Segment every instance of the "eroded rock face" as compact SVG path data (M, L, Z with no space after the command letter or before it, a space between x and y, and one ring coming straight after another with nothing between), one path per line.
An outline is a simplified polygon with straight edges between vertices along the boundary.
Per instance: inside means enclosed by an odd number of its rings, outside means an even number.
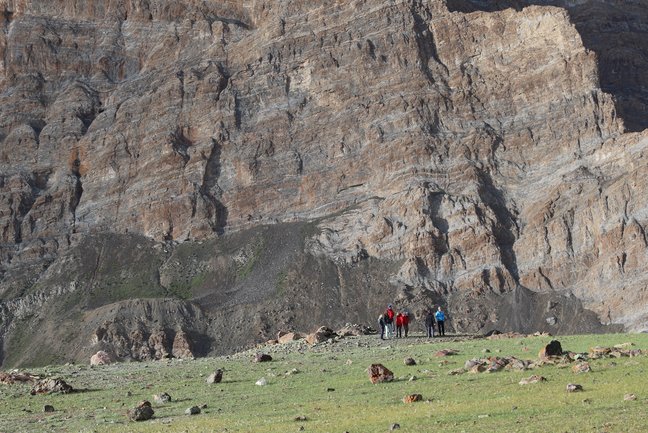
M320 322L338 326L359 317L371 324L384 301L399 301L405 306L445 304L452 318L445 326L454 331L502 330L567 332L600 330L599 320L640 331L648 326L646 275L642 268L647 249L646 133L625 133L646 127L646 44L641 25L648 18L646 9L635 5L625 10L599 2L484 1L454 0L339 2L326 8L312 2L185 2L0 0L0 59L0 332L8 335L42 305L65 305L62 311L81 314L133 297L191 299L212 318L210 350L223 351L275 335L277 329L307 329ZM123 356L155 360L193 348L156 329L154 320L145 315L141 322L107 334ZM240 322L223 336L222 307ZM179 322L196 323L187 309L174 311ZM349 314L330 316L329 304ZM7 349L12 364L24 360Z

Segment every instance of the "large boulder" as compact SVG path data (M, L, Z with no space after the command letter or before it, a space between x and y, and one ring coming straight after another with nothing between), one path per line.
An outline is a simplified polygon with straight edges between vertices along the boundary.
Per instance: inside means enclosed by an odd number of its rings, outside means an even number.
M267 362L272 361L272 356L268 354L262 353L256 353L253 359L253 362Z
M280 344L284 344L293 341L299 340L304 338L303 334L292 332L288 332L290 333L281 334L283 335L279 336L278 341Z
M393 380L394 376L393 372L381 364L372 364L368 369L368 373L370 381L374 384L384 382L389 382Z
M113 359L110 354L104 351L99 351L93 355L90 359L90 365L96 366L97 365L107 365L112 363Z
M222 380L223 374L223 370L221 369L217 369L214 373L210 374L206 380L207 383L211 384L220 383Z
M42 394L60 393L64 394L68 393L73 392L72 386L68 385L64 380L55 378L51 378L49 379L43 379L37 382L32 388L30 392L31 395Z
M553 340L541 349L538 355L540 359L549 359L552 357L558 357L562 356L563 352L561 344L558 340Z
M154 410L153 410L149 401L142 401L134 408L127 411L127 415L130 420L135 421L143 421L148 420L152 418L154 414Z
M307 343L311 345L321 343L337 336L336 332L327 327L323 326L319 328L313 333L309 334L306 338Z
M377 332L372 328L364 325L358 324L351 324L347 323L340 329L336 331L336 334L343 337L351 336L355 336L368 335L374 334Z

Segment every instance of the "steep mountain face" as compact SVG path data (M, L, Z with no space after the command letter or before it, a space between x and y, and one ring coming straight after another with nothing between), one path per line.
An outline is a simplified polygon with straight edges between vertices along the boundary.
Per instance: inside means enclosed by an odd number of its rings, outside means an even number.
M435 303L446 306L454 331L504 330L565 332L648 329L648 276L641 270L647 254L648 199L646 166L648 82L645 2L577 1L491 1L430 0L250 2L145 0L0 0L2 31L0 35L0 300L1 362L8 365L80 359L102 347L124 358L156 357L161 337L188 336L196 354L230 351L274 335L277 330L364 321L370 324L388 301L419 314Z

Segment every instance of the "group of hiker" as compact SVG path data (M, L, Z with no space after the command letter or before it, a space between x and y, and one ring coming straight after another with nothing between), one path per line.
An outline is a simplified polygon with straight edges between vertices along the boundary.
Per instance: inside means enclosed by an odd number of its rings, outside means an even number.
M379 316L378 321L380 329L380 339L397 337L397 338L408 337L410 319L409 312L405 311L396 313L390 303L384 313ZM445 336L445 322L446 316L440 305L434 313L432 308L428 310L425 317L426 336L430 338L435 336L435 323L438 330L438 336Z

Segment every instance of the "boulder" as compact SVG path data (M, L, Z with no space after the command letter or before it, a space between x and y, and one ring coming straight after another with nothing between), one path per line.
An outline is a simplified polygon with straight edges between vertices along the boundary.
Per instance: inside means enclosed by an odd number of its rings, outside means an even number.
M607 347L596 346L594 347L589 348L589 358L593 359L597 359L606 357L610 355L612 351L612 349L608 347Z
M152 418L154 414L154 410L153 410L149 401L141 401L135 408L128 410L127 414L128 418L132 421L143 421L148 420Z
M384 382L389 382L393 380L394 376L393 372L381 364L373 364L369 367L368 372L370 381L374 384Z
M572 366L572 371L577 374L582 373L591 372L591 367L589 363L587 362L580 362Z
M412 358L410 357L408 357L403 360L404 364L408 366L412 366L416 365L416 361Z
M520 380L519 385L525 385L537 383L546 381L547 380L545 377L538 375L533 375L528 378L523 378L525 379Z
M207 383L211 384L220 383L222 380L223 374L223 370L221 369L217 369L214 373L210 374L206 380Z
M574 392L583 391L583 387L581 386L582 385L569 383L566 387L567 392Z
M286 344L286 343L302 339L305 337L302 334L293 332L291 332L283 335L278 338L278 343L281 344Z
M434 356L438 357L453 356L458 354L459 352L458 350L450 349L443 349L434 353Z
M13 384L17 382L25 383L28 382L33 383L42 379L40 376L29 373L11 372L10 373L0 372L0 383L9 384Z
M171 397L168 393L164 392L162 393L153 395L153 397L154 401L158 404L164 404L172 401Z
M55 411L55 408L51 405L47 405L47 404L43 406L43 412L46 413L50 413Z
M541 349L538 355L539 358L543 359L547 359L553 357L558 357L562 356L563 352L561 344L558 340L553 340Z
M625 394L624 397L624 401L635 401L637 398L635 394Z
M186 415L194 415L202 413L200 407L196 406L193 406L186 409L185 412Z
M482 364L477 364L472 366L468 371L471 373L481 373L487 371L488 367L486 363L480 363Z
M112 357L106 352L104 351L97 351L90 359L90 365L96 366L97 365L107 365L112 363L113 361Z
M411 403L415 402L422 401L423 398L421 394L410 394L412 395L407 395L404 397L403 398L403 402L406 403Z
M329 328L323 326L319 328L313 333L309 334L306 338L307 343L311 345L321 343L337 336L335 332Z
M253 357L253 362L268 362L273 360L271 359L273 359L271 355L263 353L256 353L254 359Z
M474 366L478 365L482 365L486 363L487 362L481 359L470 359L465 362L464 367L465 370L471 370Z
M68 385L64 380L60 379L42 379L36 383L33 387L30 392L31 395L42 394L60 393L64 394L73 392L72 386Z
M351 324L347 323L345 326L336 331L337 335L345 337L350 336L354 336L369 335L376 334L376 330L370 327L364 325L358 324Z

